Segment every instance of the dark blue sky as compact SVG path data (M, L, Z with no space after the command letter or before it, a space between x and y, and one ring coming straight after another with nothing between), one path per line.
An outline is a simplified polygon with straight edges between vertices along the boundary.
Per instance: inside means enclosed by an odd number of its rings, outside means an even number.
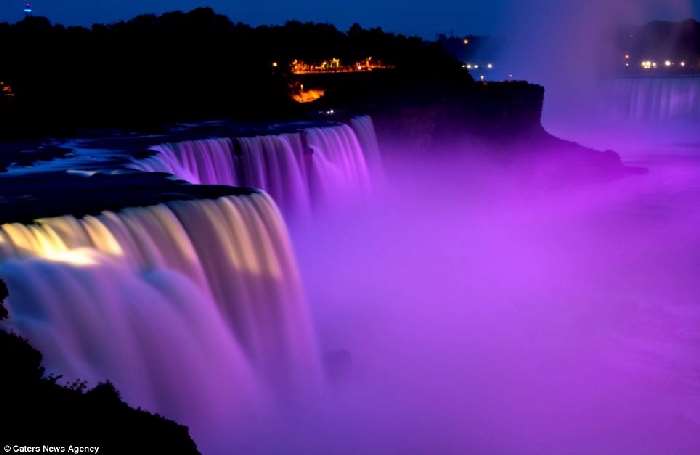
M548 20L552 10L561 10L562 4L573 10L597 2L593 0L417 0L139 0L33 0L36 14L47 16L54 21L70 24L87 24L95 22L108 22L148 12L160 12L179 9L189 9L199 6L211 6L237 20L253 24L280 23L292 18L307 20L331 22L344 28L355 21L368 26L378 25L388 30L433 37L437 32L474 33L499 33L522 18L526 20L538 17ZM642 5L644 18L655 16L686 16L700 11L700 0L623 0L628 4ZM0 0L0 20L14 21L21 17L22 0Z

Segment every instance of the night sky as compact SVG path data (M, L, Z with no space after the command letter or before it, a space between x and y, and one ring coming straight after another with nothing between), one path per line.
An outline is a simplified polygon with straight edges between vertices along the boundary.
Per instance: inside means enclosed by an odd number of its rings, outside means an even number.
M579 15L578 9L596 9L595 2L607 5L614 2L610 0L567 1L563 0L390 0L141 0L33 0L36 14L49 17L52 21L68 24L89 24L95 22L108 22L131 17L137 14L191 9L200 6L211 6L235 20L253 24L280 23L290 19L330 22L344 28L355 22L368 26L380 26L387 30L421 35L432 39L437 32L450 33L500 34L523 18L547 21L560 14ZM697 17L700 10L700 0L619 0L620 4L634 3L635 15L647 20L654 17L679 18L693 15ZM22 17L23 0L0 0L0 20L14 21Z

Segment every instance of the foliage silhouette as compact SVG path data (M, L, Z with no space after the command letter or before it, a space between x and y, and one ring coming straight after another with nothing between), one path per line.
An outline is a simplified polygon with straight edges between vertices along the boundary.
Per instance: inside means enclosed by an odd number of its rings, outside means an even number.
M47 376L43 366L41 354L22 338L0 329L0 358L3 364L0 380L0 445L35 445L40 444L61 445L100 446L100 452L109 454L142 453L197 454L197 449L188 432L187 428L157 415L131 408L121 400L118 391L109 383L102 383L89 390L85 383L78 381L63 387L59 384L60 376ZM0 280L0 302L7 296L7 287ZM0 304L0 319L7 317L7 313Z
M6 137L69 133L77 127L149 127L168 122L227 116L246 120L297 117L303 108L290 101L289 92L293 82L288 63L295 59L314 61L336 57L348 62L372 56L397 66L404 77L418 78L431 74L465 74L458 63L440 45L417 38L387 33L378 28L365 29L355 23L346 33L330 25L292 21L284 25L254 27L234 22L207 7L191 11L139 16L127 21L87 28L56 25L41 17L29 17L15 24L0 23L0 40L3 44L3 64L0 70L0 79L12 88L14 97L0 97L0 134Z

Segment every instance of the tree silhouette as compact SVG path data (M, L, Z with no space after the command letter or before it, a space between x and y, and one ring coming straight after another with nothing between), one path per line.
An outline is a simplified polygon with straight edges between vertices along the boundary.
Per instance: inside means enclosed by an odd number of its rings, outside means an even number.
M8 82L16 94L12 103L0 103L0 135L22 135L57 134L76 127L150 126L165 122L226 116L247 120L298 117L302 108L291 101L289 96L290 76L288 63L295 59L314 61L336 57L348 63L371 56L396 66L405 78L416 78L425 73L463 74L458 63L436 44L418 38L386 33L377 28L367 29L354 25L345 33L332 25L292 21L280 26L253 27L232 21L208 8L200 8L189 12L171 12L160 16L144 15L112 24L97 24L89 28L54 25L43 17L28 17L15 24L0 24L0 40L3 44L3 64L0 68L0 81Z
M190 437L187 428L157 415L131 408L122 401L116 389L109 383L103 383L89 390L83 382L78 381L66 386L58 385L58 376L47 376L42 363L42 356L26 340L0 329L0 356L3 366L0 376L0 444L30 445L43 443L55 445L64 444L100 446L100 453L118 454L133 453L197 454L197 449ZM7 286L0 280L0 303L7 297ZM0 320L8 316L0 304Z

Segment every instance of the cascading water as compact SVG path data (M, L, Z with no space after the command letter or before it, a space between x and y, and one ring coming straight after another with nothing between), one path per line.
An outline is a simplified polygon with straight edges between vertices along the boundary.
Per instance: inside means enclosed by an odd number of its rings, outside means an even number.
M611 111L612 117L617 120L651 122L684 121L697 121L700 117L700 77L677 77L675 78L635 78L619 79L610 83L605 101L606 108Z
M355 199L369 193L370 189L370 178L366 160L357 136L351 127L345 125L335 127L321 128L309 128L304 131L305 142L311 152L311 163L309 173L310 186L314 197L324 205Z
M161 144L152 148L158 155L135 162L133 167L148 172L163 172L172 174L193 184L221 184L235 186L239 183L233 161L232 144L230 139L220 138L218 139L210 139Z
M39 220L30 226L16 223L0 225L0 277L9 284L9 327L25 337L44 354L47 367L69 379L78 378L94 382L108 379L114 383L128 402L188 424L196 438L211 444L241 417L274 396L294 396L318 383L321 374L314 337L286 229L272 200L262 193L208 200L172 202L145 208L132 208L79 219L69 216Z
M382 167L381 160L381 156L373 121L370 116L359 116L351 119L349 124L355 133L359 143L363 151L366 162L369 169L376 174L381 171Z
M248 137L207 139L154 146L155 155L128 165L140 171L168 173L197 185L214 184L262 189L214 199L174 201L81 217L63 216L36 220L29 224L16 223L0 224L0 277L9 287L8 311L11 317L1 325L27 338L43 355L48 371L62 375L65 381L80 379L92 384L107 380L113 382L128 403L163 415L187 425L205 453L227 453L231 428L261 416L270 408L315 392L323 377L314 333L288 236L278 205L291 217L366 196L370 190L370 166L374 174L380 166L379 151L371 118L358 116L347 124L305 129L292 133Z
M361 198L371 190L370 168L380 169L379 149L371 117L364 116L352 119L348 125L304 129L299 133L293 133L229 139L225 138L201 140L159 145L152 148L154 156L132 163L132 168L148 172L166 172L195 184L218 184L259 188L268 192L287 215L306 214L314 207L356 198Z
M268 192L279 205L290 212L297 214L308 214L311 209L311 199L306 170L306 159L299 134L285 134L235 139L240 152L235 161L242 185L263 189Z

